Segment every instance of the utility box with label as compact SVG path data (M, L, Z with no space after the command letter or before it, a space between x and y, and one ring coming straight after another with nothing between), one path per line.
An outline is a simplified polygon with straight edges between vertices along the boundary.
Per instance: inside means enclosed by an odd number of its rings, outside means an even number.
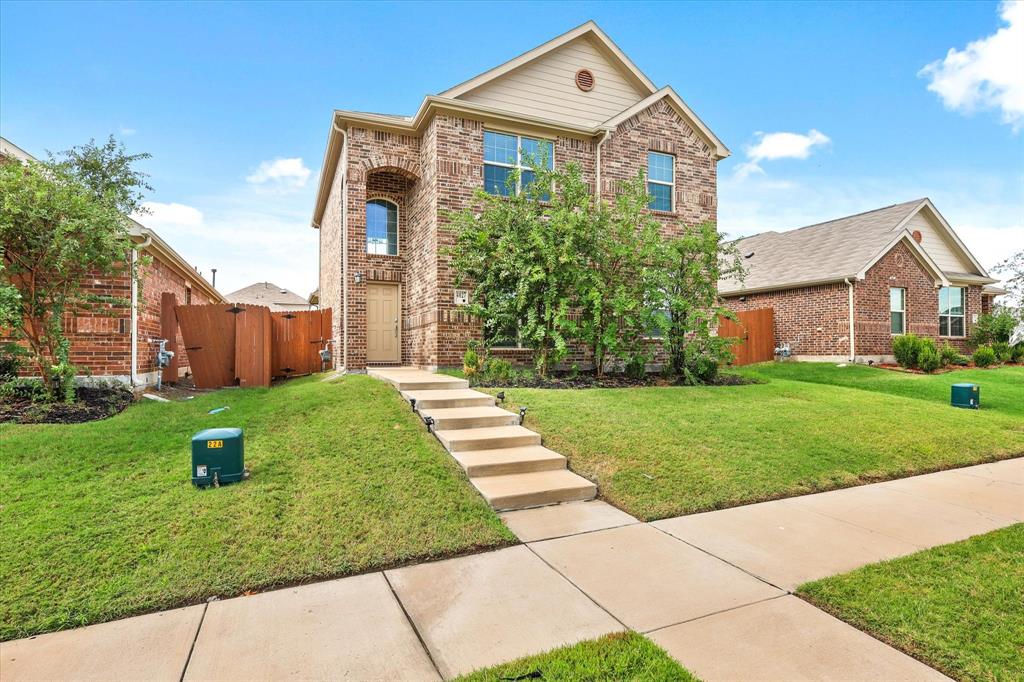
M192 482L197 486L202 487L240 481L245 478L243 432L241 428L212 428L198 432L191 438L192 468Z
M971 409L980 409L980 388L977 384L969 383L958 383L951 386L951 405L955 407Z

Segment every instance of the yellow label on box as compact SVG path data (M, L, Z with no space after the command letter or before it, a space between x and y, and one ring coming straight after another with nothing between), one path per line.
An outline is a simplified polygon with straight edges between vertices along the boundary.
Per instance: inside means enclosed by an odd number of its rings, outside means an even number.
M223 448L223 440L211 440L207 441L207 445L208 449Z

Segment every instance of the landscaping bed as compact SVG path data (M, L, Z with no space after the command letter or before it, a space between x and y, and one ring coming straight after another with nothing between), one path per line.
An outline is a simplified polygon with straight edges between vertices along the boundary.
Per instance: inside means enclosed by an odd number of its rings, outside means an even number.
M662 649L639 633L619 633L557 649L553 651L485 669L457 678L458 682L499 682L507 680L545 680L555 682L587 682L595 680L635 680L696 682L696 678L683 668Z
M797 594L819 607L958 680L1024 680L1024 523L993 532L803 585Z
M514 376L497 379L476 374L468 376L471 386L486 388L534 388L557 389L607 388L626 388L650 386L674 386L685 385L680 378L667 377L654 373L639 377L630 377L624 374L610 373L599 377L591 370L590 372L552 372L545 378L531 372L518 372ZM753 383L754 380L732 373L721 373L704 385L713 386L732 386Z
M129 406L133 399L133 392L128 388L119 384L104 386L80 386L76 388L76 399L74 403L52 402L41 402L34 398L33 393L26 384L24 389L15 389L11 394L0 397L0 423L12 423L29 424L38 423L73 424L109 418L121 412Z
M545 446L567 456L571 470L598 483L600 497L639 518L651 520L833 489L1010 457L1024 455L1024 368L1009 367L960 373L956 377L897 373L864 366L839 367L828 363L765 363L736 369L739 374L763 383L718 387L643 387L573 391L521 388L505 389L507 409L529 406L525 425L543 435ZM966 410L950 407L950 383L969 380L981 384L981 410Z
M170 404L142 400L111 419L76 425L0 425L0 639L5 640L248 592L368 571L512 544L515 538L470 485L459 468L388 384L354 374L326 384L317 376L293 380L271 389L224 389ZM243 427L249 480L215 489L195 489L191 481L189 438L202 428ZM231 409L210 416L209 409L223 406Z

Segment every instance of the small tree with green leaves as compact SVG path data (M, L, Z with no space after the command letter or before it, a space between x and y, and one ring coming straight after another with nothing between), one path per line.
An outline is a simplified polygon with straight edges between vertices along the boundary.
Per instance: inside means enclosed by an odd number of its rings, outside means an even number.
M517 192L521 174L517 170L509 179L509 196L492 195L478 189L471 206L449 216L456 243L449 249L458 284L471 279L475 290L468 310L483 319L485 340L501 329L518 327L521 342L532 349L537 372L543 376L568 353L573 324L570 320L582 269L581 254L587 253L594 208L586 184L582 182L579 168L571 164L561 171L546 170L546 163L533 166L535 180Z
M77 310L111 310L131 303L121 298L95 295L84 290L81 283L88 278L129 271L130 277L138 277L129 255L131 245L128 214L140 210L143 189L149 189L144 175L133 168L133 164L149 155L130 155L112 138L101 147L91 142L44 162L0 164L0 236L3 261L1 289L5 320L15 338L25 342L32 360L50 397L73 401L75 369L69 361L69 344L64 331L65 316Z
M732 278L742 282L745 274L740 256L734 244L725 242L713 222L705 222L687 230L683 235L666 241L660 254L661 290L664 300L665 313L661 318L660 324L669 358L669 369L673 375L681 377L688 383L701 384L716 378L719 364L731 360L731 341L715 336L719 316L735 319L733 314L723 305L718 295L718 281L723 278Z

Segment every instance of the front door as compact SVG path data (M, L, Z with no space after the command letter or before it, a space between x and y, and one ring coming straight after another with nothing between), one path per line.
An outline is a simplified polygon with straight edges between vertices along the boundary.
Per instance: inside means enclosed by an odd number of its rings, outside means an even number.
M400 313L399 286L394 284L368 284L367 321L367 362L400 362L400 334L399 323Z

